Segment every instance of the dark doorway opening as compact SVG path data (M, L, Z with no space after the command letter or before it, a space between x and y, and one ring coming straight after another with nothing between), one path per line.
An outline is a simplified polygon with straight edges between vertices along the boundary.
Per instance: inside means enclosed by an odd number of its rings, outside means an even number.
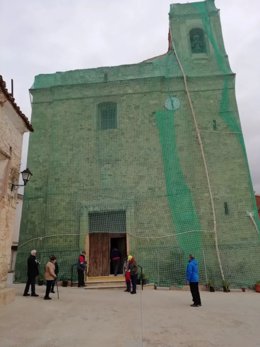
M126 237L125 235L117 236L111 235L110 242L110 254L113 248L117 248L120 252L121 253L121 257L119 269L118 274L123 274L123 264L126 257ZM113 265L111 260L110 265L110 274L113 274Z

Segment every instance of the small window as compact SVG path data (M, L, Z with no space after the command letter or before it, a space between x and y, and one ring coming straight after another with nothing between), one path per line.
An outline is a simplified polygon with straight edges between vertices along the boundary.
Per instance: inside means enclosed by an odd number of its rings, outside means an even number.
M100 103L98 106L98 119L99 129L103 130L112 129L116 129L117 127L117 104L112 102L106 102L104 103Z
M191 49L192 53L196 54L199 53L206 53L206 45L205 41L204 32L202 29L198 28L195 28L190 31L190 39Z
M226 202L224 202L224 209L225 215L228 215L229 214L229 210L228 203Z

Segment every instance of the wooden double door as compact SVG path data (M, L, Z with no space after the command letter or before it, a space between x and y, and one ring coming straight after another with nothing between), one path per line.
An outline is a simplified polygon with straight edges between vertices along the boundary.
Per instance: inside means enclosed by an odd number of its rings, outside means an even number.
M115 247L119 249L122 255L121 259L121 263L119 273L122 273L123 267L123 261L127 254L126 247L126 233L89 233L89 261L88 272L89 276L107 276L111 274L112 270L110 258L111 250Z

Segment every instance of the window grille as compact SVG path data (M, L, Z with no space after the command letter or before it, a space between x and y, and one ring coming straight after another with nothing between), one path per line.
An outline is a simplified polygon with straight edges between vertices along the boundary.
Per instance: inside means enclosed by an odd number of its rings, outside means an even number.
M112 102L105 102L107 103L102 103L98 105L98 111L99 125L99 129L103 130L112 129L116 129L117 127L117 104Z
M115 233L117 232L122 233L126 231L126 215L125 211L107 211L105 212L93 212L89 213L89 232L110 232Z

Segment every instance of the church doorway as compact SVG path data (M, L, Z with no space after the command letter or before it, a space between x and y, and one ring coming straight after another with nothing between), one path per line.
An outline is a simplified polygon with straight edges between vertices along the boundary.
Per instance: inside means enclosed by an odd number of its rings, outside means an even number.
M125 211L109 211L105 212L97 212L89 213L89 261L88 272L89 276L109 276L112 272L112 268L110 259L111 249L117 247L122 255L119 274L123 272L123 261L127 254L126 239L126 215Z

